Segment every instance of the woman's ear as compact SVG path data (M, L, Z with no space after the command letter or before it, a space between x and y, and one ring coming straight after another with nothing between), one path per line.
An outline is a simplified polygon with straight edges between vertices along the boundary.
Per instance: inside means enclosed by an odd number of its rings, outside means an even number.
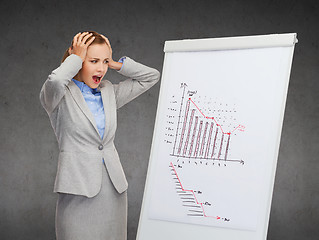
M73 54L72 53L72 47L69 47L68 50L69 55Z

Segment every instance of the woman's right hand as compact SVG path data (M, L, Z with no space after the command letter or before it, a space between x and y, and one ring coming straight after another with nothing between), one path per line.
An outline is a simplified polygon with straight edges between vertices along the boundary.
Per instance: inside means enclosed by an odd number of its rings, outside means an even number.
M88 46L93 42L95 37L93 37L88 41L86 40L91 36L92 36L92 33L84 32L83 33L79 33L74 36L73 40L72 45L68 50L70 55L72 54L76 54L77 55L84 61L86 56Z

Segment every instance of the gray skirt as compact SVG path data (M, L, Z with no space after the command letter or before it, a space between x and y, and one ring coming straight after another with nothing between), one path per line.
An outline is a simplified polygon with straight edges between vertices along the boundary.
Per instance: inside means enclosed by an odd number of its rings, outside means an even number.
M101 190L94 198L88 198L84 196L60 193L59 192L56 208L56 234L57 240L87 240L91 239L98 240L127 240L127 192L120 194L116 191L108 175L106 168L103 168L103 174Z

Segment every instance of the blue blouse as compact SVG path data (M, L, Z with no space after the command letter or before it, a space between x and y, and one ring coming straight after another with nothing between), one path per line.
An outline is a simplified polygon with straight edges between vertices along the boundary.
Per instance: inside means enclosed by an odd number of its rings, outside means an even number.
M101 94L101 92L96 89L93 89L88 86L83 82L78 81L74 79L72 79L75 84L79 87L86 102L88 106L94 117L96 124L98 130L101 138L103 139L105 127L105 119L104 108L102 99ZM122 70L126 57L122 57L118 62L123 63L121 68Z
M101 138L103 138L105 127L105 119L104 108L102 99L101 92L96 89L93 89L88 86L83 82L78 81L74 79L72 79L75 84L79 87L86 102L88 106L94 117L96 124L98 130Z

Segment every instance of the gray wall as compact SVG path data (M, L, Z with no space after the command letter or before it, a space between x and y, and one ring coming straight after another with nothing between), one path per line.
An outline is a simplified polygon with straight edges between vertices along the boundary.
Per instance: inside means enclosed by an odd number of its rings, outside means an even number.
M318 46L319 2L303 0L262 0L238 1L234 0L180 1L153 0L129 1L40 1L13 0L1 2L0 18L1 22L0 63L2 73L0 96L0 151L0 240L55 239L54 224L56 196L52 191L56 171L58 150L56 141L47 116L38 99L40 89L48 74L59 65L60 58L75 34L80 31L95 30L108 36L112 45L115 59L125 55L161 70L163 62L163 46L165 40L297 32L299 41L296 46L291 75L284 122L268 234L268 239L274 240L279 239L319 239L319 198L318 129L319 51ZM118 111L118 127L116 143L130 186L128 191L129 197L128 240L135 239L141 205L154 124L159 90L159 83L145 94ZM117 73L109 72L107 77L117 83L121 78Z

